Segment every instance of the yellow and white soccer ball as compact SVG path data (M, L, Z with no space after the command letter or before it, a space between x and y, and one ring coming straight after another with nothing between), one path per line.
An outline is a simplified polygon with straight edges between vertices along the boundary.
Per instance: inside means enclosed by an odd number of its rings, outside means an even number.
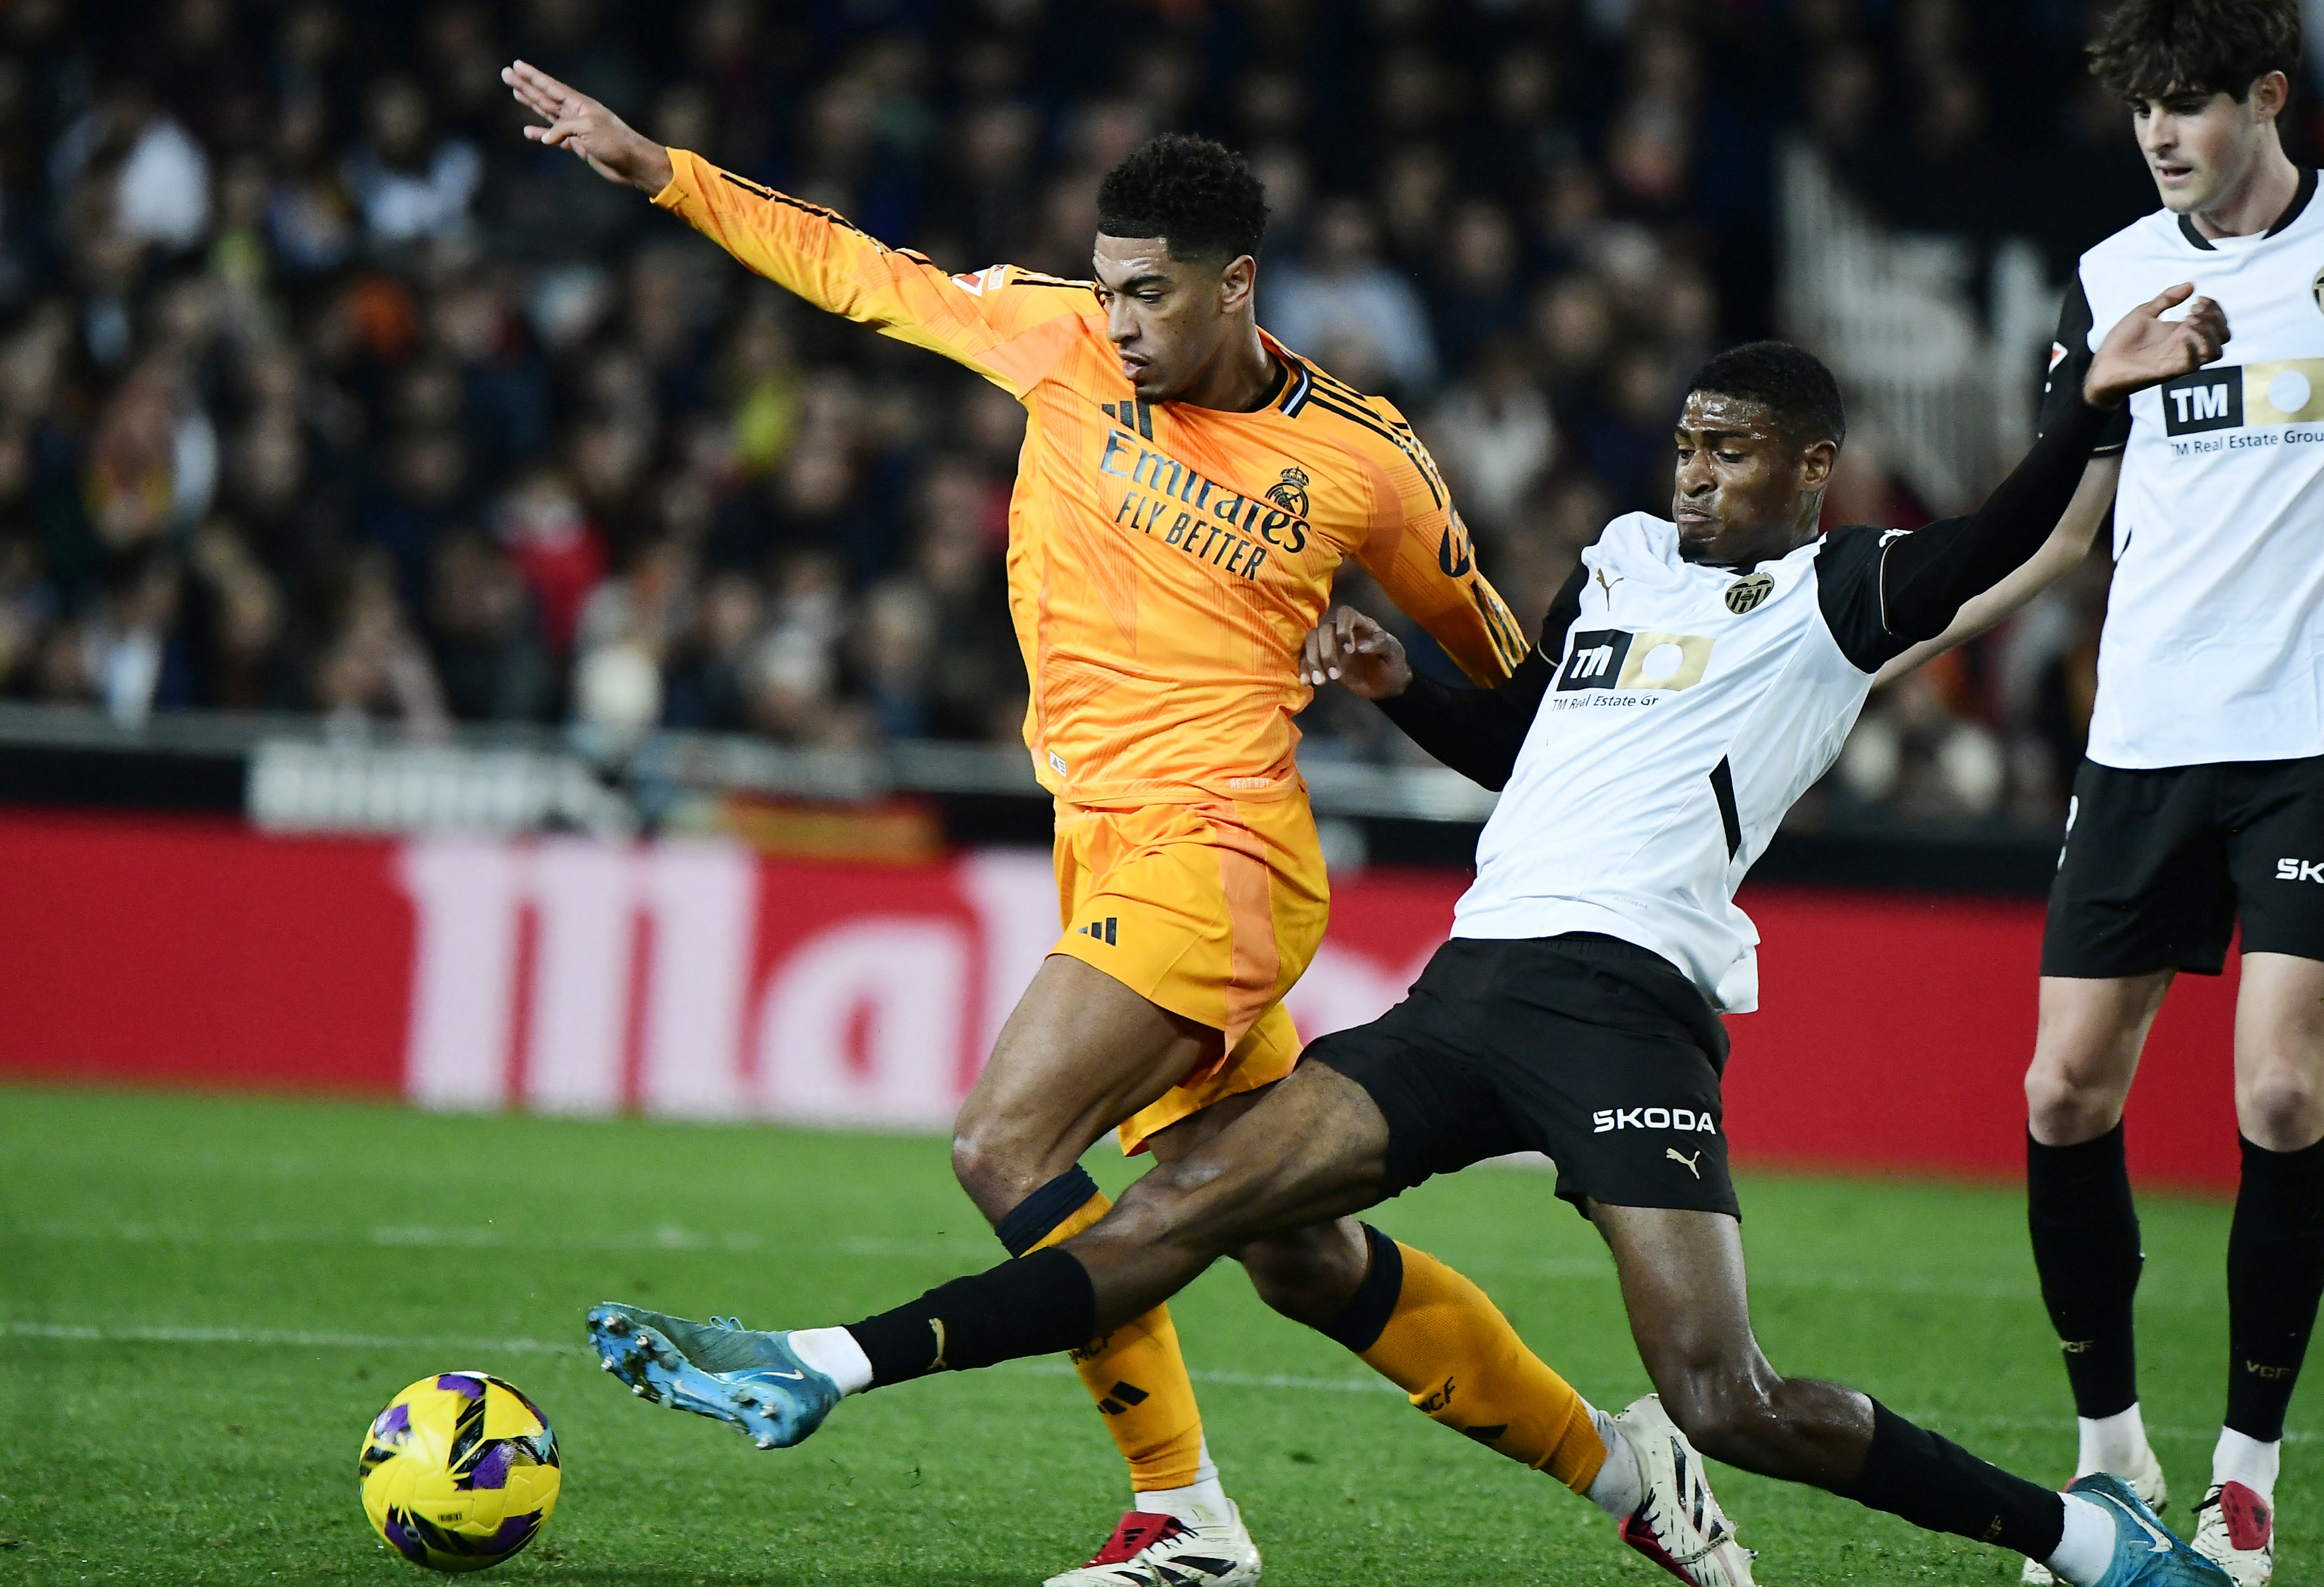
M537 1535L553 1510L559 1490L560 1471L554 1433L538 1407L512 1384L482 1371L457 1371L425 1378L401 1391L370 1424L357 1472L363 1504L373 1527L390 1545L410 1562L442 1572L484 1570L519 1552Z

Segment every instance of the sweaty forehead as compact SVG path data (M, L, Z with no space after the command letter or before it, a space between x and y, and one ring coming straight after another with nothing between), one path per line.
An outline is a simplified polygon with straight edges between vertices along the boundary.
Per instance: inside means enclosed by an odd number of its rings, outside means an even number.
M1688 393L1677 425L1680 429L1693 431L1717 431L1772 439L1777 438L1780 429L1767 405L1756 400L1711 391L1698 391Z

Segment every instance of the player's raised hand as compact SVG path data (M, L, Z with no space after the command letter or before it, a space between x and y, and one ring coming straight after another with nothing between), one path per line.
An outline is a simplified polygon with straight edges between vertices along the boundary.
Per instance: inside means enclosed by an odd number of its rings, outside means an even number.
M1301 679L1317 687L1334 678L1359 697L1377 700L1400 695L1410 684L1413 674L1401 642L1375 621L1351 607L1341 606L1306 636L1302 648Z
M2218 358L2230 334L2224 310L2212 300L2194 297L2193 283L2181 283L2132 310L2109 331L2093 357L2084 382L2084 398L2097 408L2117 408L2135 392L2195 371ZM2184 302L2189 309L2182 320L2166 320L2161 317Z
M522 130L527 139L575 152L605 179L656 194L669 184L674 171L666 148L633 130L602 104L520 60L503 69L501 77L519 102L549 124L544 126L528 125Z

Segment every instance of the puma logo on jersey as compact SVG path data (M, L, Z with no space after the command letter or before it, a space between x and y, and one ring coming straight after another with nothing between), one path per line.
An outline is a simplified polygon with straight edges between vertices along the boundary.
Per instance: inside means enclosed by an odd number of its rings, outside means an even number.
M1690 1158L1681 1154L1674 1147L1665 1150L1665 1158L1684 1167L1700 1181L1701 1176L1698 1164L1702 1152L1699 1149Z

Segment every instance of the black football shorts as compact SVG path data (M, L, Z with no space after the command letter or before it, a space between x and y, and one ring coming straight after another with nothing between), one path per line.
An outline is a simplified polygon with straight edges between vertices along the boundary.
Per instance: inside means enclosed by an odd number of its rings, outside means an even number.
M2114 768L2086 761L2077 774L2066 838L2050 898L2042 958L2043 976L2118 979L2170 969L2218 974L2238 920L2244 951L2278 953L2324 960L2324 757L2142 770Z
M1525 940L1452 939L1434 955L1406 999L1373 1023L1319 1038L1304 1055L1356 1080L1373 1098L1390 1127L1387 1195L1486 1158L1530 1149L1546 1154L1556 1165L1556 1194L1582 1209L1582 1202L1739 1213L1729 1172L1720 1078L1728 1050L1726 1029L1698 990L1668 960L1631 944L1594 933Z

